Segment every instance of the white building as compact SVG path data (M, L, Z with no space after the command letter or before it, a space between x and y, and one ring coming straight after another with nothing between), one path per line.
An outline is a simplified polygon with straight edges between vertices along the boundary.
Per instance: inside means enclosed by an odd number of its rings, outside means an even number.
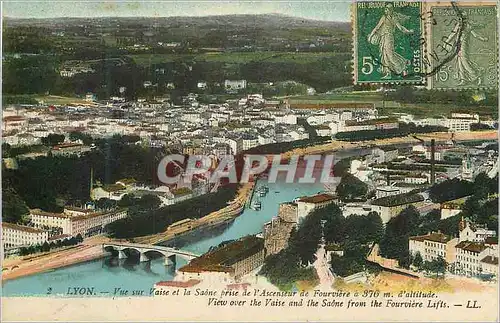
M298 213L298 219L304 218L315 209L324 207L334 202L335 200L335 196L328 194L323 193L312 196L298 198L296 201Z
M398 187L388 186L377 186L376 191L376 198L380 198L393 195L397 195L401 193L400 189Z
M246 135L242 137L242 150L245 151L259 145L259 138L256 136L248 135Z
M414 236L409 238L409 250L411 255L414 256L419 253L424 261L430 261L435 260L439 257L441 257L449 263L454 262L455 246L459 240L456 238L453 239L448 236L438 232L434 232L426 235Z
M235 155L239 153L243 150L243 141L241 137L239 138L235 138L237 137L233 138L224 138L223 143L227 143L230 146L232 154Z
M275 120L271 118L259 118L251 120L250 124L255 127L258 127L275 126Z
M224 85L225 89L230 90L238 90L245 89L247 86L247 81L245 80L225 80Z
M9 248L19 246L40 245L48 240L48 231L36 228L25 226L4 222L2 222L2 240L4 248Z
M479 123L479 114L456 113L452 113L451 117L447 118L446 117L440 118L431 118L419 119L411 120L418 126L440 126L447 127L449 132L459 132L470 131L471 124L475 123Z
M338 113L338 119L341 121L352 120L353 118L353 112L348 110L347 111L343 111Z
M368 204L351 202L353 203L347 203L342 206L342 213L344 217L347 217L351 215L362 215L367 216L370 212L374 211L372 206Z
M229 145L222 143L216 143L213 145L212 152L213 154L219 158L227 155L230 154L230 149Z
M332 133L332 131L330 127L322 124L315 127L316 133L319 136L330 136Z
M166 205L172 205L189 199L193 198L194 195L192 190L188 188L177 188L179 189L175 189L171 190L171 193L165 202Z
M307 139L309 138L309 134L302 128L298 128L297 130L292 130L287 132L286 135L288 137L293 141Z
M482 243L467 241L462 241L455 246L456 252L456 256L455 269L456 273L469 276L475 276L483 272L482 264L482 260L488 256L492 255L492 249L488 247Z
M333 135L337 134L340 130L341 129L341 125L340 122L334 121L328 124L328 125L330 128L332 136Z
M427 152L427 148L422 144L416 144L418 145L413 145L412 148L412 152L417 153L425 153Z
M443 219L444 219L455 216L456 215L462 211L461 208L442 207L441 206L440 214L441 214L440 218Z
M127 215L127 210L123 209L106 212L79 212L74 210L66 209L69 213L51 213L36 209L34 210L30 210L31 222L34 225L39 228L45 228L56 227L62 229L62 233L74 236L80 234L83 236L90 236L101 233L106 225L110 223L126 217Z
M417 208L421 207L425 204L423 196L419 194L397 194L399 195L388 196L373 200L371 203L373 211L378 212L384 224L385 224L392 218L398 215L402 211L411 205Z
M275 115L274 118L276 124L282 123L285 124L293 124L291 125L297 124L297 116L293 114L287 114L285 115Z
M39 209L30 210L31 223L39 228L44 228L53 227L62 228L62 234L71 234L72 228L70 217L70 215L63 213L58 213L46 212Z
M453 113L451 117L447 119L447 124L444 126L448 127L449 131L452 132L459 132L470 131L471 124L475 123L479 123L479 115L477 114L471 115L473 114Z
M96 99L96 95L93 93L87 93L85 99L85 101L90 102L94 102Z
M496 232L492 230L489 230L485 227L474 224L469 223L469 221L464 221L463 218L460 225L459 238L459 242L465 241L469 241L473 242L484 243L488 237L496 237Z
M498 277L499 268L498 267L498 263L499 257L498 259L498 253L496 253L497 256L491 255L489 255L482 259L481 262L482 273L485 274L489 274Z
M374 162L379 163L389 162L393 160L398 158L399 154L399 152L397 148L385 147L375 147L377 148L373 148L371 153Z
M404 178L404 183L410 184L414 184L418 185L428 183L429 179L428 176L426 176L423 174L419 175L409 175Z
M373 171L367 167L366 162L361 160L355 159L351 161L350 166L350 173L361 181L366 182L370 181L370 177L373 173Z
M331 122L335 120L337 116L336 114L322 112L317 114L316 114L307 118L306 120L308 124L315 125L320 125L322 124Z
M258 135L258 139L259 145L264 145L274 143L274 138L272 136L264 135Z
M199 122L201 122L201 117L200 113L194 112L186 112L181 116L181 120L194 123Z

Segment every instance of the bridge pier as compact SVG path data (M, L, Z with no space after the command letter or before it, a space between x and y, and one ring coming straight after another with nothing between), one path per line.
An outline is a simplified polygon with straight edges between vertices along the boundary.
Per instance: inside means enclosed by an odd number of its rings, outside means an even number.
M120 250L118 250L118 259L126 259L127 257L127 256L124 251Z
M176 262L176 256L174 255L170 255L172 256L165 256L165 266L174 266L175 268Z
M146 262L151 260L144 254L146 253L140 253L140 262Z

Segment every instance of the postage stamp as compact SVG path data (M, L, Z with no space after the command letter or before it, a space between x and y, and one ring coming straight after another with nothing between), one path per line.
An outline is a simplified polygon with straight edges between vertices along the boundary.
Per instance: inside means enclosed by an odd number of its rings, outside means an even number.
M427 52L430 58L431 70L436 66L438 59L434 59L441 55L449 56L434 73L429 73L427 85L430 89L462 89L497 88L498 81L497 76L498 54L497 50L498 46L497 13L496 6L477 3L460 4L443 6L428 3L428 11L433 23L426 24L429 31L427 35Z
M421 84L424 80L421 74L422 68L422 44L419 40L422 36L421 2L388 2L378 1L374 2L358 2L353 5L354 80L356 84L371 83L406 83Z

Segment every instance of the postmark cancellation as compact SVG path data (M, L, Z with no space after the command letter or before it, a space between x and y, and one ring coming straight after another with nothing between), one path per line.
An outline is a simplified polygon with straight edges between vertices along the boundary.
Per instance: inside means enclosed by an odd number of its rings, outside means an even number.
M428 3L426 7L432 20L428 25L427 42L427 52L431 68L436 71L428 76L428 88L435 89L452 89L456 90L486 88L498 88L498 46L497 9L494 4L476 3L460 3L446 6ZM450 57L440 63L439 68L434 68L441 54Z

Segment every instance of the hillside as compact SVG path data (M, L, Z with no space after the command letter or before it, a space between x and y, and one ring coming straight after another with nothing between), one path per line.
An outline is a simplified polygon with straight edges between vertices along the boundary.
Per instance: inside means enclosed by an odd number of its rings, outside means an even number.
M350 24L346 22L322 21L276 14L246 15L227 15L205 16L187 17L189 16L155 17L113 17L91 18L60 18L56 19L52 18L48 19L20 19L4 17L4 27L28 26L26 25L49 28L59 27L62 25L68 26L93 25L103 27L112 27L118 22L125 28L132 26L139 26L174 27L184 25L206 28L210 28L214 27L219 28L232 26L236 26L250 28L281 28L285 29L290 28L336 28L348 32L350 29Z

